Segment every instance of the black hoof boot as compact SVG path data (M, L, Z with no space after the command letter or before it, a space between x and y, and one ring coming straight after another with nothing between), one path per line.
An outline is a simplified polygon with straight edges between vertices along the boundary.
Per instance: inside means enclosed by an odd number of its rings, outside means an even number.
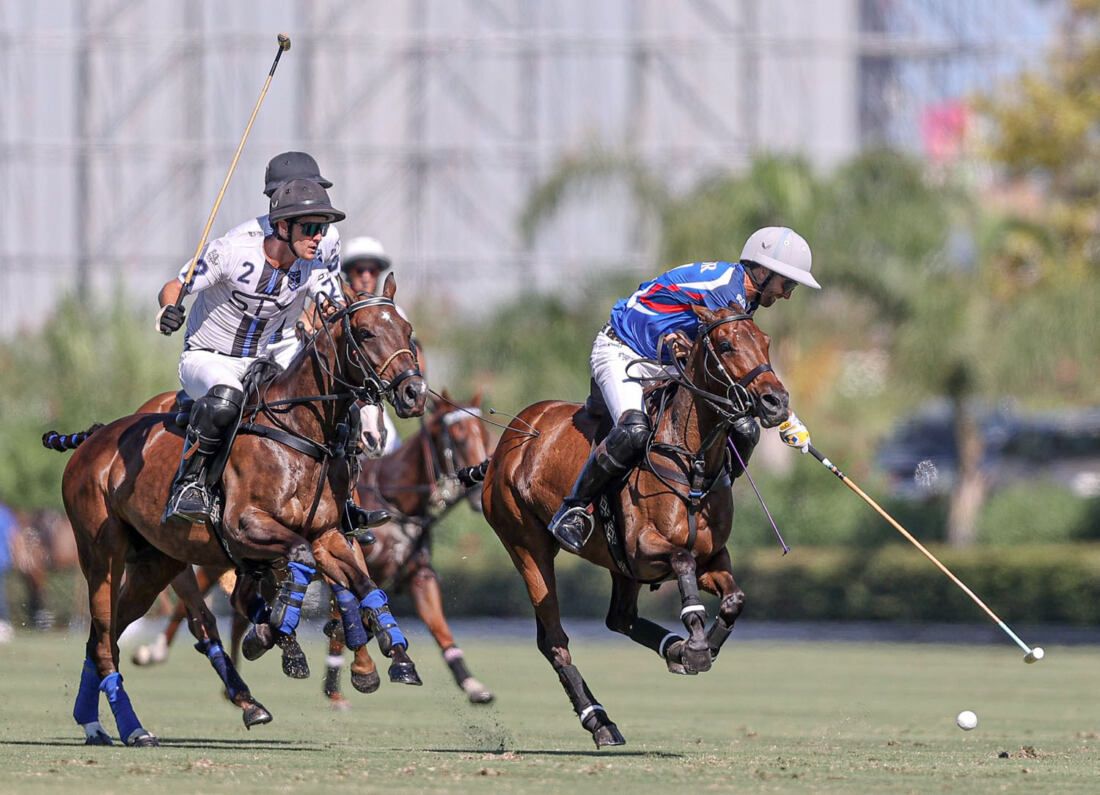
M270 713L263 705L256 701L251 701L243 706L242 716L245 727L250 730L253 726L262 725L272 722L273 717Z
M415 666L411 661L393 662L387 671L391 682L420 686L422 682L416 671Z
M241 648L242 653L247 660L253 661L258 659L275 645L276 640L274 631L270 624L253 624L243 638Z
M619 746L627 744L625 739L615 724L610 722L600 726L593 732L593 739L597 748Z
M342 623L339 619L332 618L323 627L323 634L327 637L338 641L344 645L345 639Z
M276 641L282 651L282 668L285 675L290 678L299 679L309 678L310 672L308 662L295 637L291 635L280 635Z
M111 746L114 744L111 738L106 732L101 729L97 729L95 734L93 735L86 736L85 743L86 746Z
M146 730L140 729L134 732L126 741L126 745L130 747L158 747L160 744L158 738Z
M351 683L356 690L362 693L368 694L376 692L380 686L380 677L376 670L367 674L351 673Z

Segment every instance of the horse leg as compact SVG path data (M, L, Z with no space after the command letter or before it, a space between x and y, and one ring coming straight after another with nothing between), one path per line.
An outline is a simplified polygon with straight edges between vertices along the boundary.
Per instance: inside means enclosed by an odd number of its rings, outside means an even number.
M689 633L688 640L681 645L680 654L685 669L694 673L708 671L711 666L711 655L708 640L705 632L706 610L700 598L695 558L688 550L676 549L670 554L670 563L676 575L681 597L680 620Z
M407 653L408 641L390 612L387 594L370 579L360 545L347 540L338 530L323 534L315 543L314 551L320 564L330 579L335 598L344 626L345 642L349 648L356 649L365 644L371 635L375 637L384 656L392 660L388 673L390 681L413 685L422 685L412 660ZM357 598L358 620L353 602Z
M90 625L84 665L73 714L74 718L85 730L87 745L106 745L112 743L98 722L98 692L104 693L112 710L120 736L127 746L159 746L158 739L142 726L134 711L118 670L118 654L117 637L121 630L115 608L121 606L119 585L125 568L125 556L128 545L127 531L118 519L105 515L94 532L85 524L74 521L74 532L78 538L80 562L89 588Z
M649 620L637 616L637 599L641 584L620 574L612 572L612 595L606 620L606 626L611 630L627 636L637 643L656 652L666 662L669 672L684 675L694 675L696 671L685 668L682 658L684 638Z
M326 670L323 688L323 692L333 710L344 711L350 709L351 705L341 692L340 673L344 663L343 651L344 645L341 624L341 613L334 598L330 598L330 619L323 628L328 638L328 653L326 659Z
M479 704L490 703L494 697L491 691L470 674L465 664L463 651L456 645L443 613L442 600L438 576L431 566L425 563L418 567L412 575L409 582L411 596L418 614L433 636L440 648L444 659L451 671L457 685L465 692L470 703Z
M623 745L625 740L602 706L597 702L577 668L573 665L568 646L568 638L561 624L553 561L553 551L548 543L543 543L537 558L528 548L509 546L509 552L527 587L536 616L537 644L540 651L553 667L584 729L589 731L597 747ZM529 529L530 536L544 540L549 538L544 529L537 527Z
M164 663L168 657L170 647L183 622L188 619L189 612L185 604L179 602L172 609L165 628L152 643L138 646L133 653L131 660L134 665L146 666ZM194 574L201 596L205 597L217 582L220 575L229 569L222 567L204 567L198 567ZM185 572L181 572L177 579L187 576ZM173 588L178 595L180 590Z
M716 658L720 650L733 628L735 622L743 609L745 595L733 578L731 562L728 549L723 548L708 565L708 570L699 576L699 583L703 589L718 596L720 600L719 612L707 633L707 639L712 659Z
M269 711L251 695L250 690L239 674L230 658L225 653L217 627L216 619L203 600L204 591L189 565L172 582L172 586L187 614L189 629L196 640L195 650L207 657L223 684L227 698L242 710L242 719L247 729L271 722L273 718Z

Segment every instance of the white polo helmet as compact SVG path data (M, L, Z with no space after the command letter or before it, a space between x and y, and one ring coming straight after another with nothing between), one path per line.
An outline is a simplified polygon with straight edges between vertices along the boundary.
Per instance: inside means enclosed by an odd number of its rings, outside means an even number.
M807 242L795 231L786 227L765 227L754 232L746 242L741 253L741 261L755 263L792 280L815 289L820 289L820 285L811 274L812 254Z
M389 269L391 262L380 241L371 237L363 236L349 239L342 247L341 256L342 267L346 269L355 263L365 260L375 262L382 271Z

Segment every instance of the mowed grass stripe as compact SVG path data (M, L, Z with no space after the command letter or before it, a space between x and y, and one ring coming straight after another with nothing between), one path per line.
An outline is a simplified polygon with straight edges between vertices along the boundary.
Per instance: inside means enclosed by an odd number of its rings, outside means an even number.
M419 688L387 684L373 696L347 692L355 708L349 713L332 713L320 694L325 649L307 643L314 677L299 682L283 678L275 652L242 670L255 695L274 713L275 723L246 732L237 710L220 698L214 673L200 655L181 643L165 666L141 670L124 661L125 683L143 723L166 743L159 749L85 748L70 714L84 645L76 637L23 635L0 651L0 792L94 791L98 793L253 792L650 792L672 787L741 792L1096 792L1100 778L1100 713L1095 682L1100 650L1052 647L1043 663L1026 667L1013 647L737 642L736 633L710 674L687 678L669 675L655 655L620 639L575 641L573 659L628 740L624 749L597 752L573 715L555 675L531 642L463 638L470 667L498 696L489 708L466 704L433 646L421 640L412 649L426 686ZM980 727L965 734L953 722L962 708L976 711ZM115 728L104 701L100 716L110 732Z

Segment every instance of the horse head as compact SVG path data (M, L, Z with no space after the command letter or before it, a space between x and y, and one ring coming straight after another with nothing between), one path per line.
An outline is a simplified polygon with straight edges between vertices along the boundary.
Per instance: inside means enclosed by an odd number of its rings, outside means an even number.
M481 420L480 391L467 402L454 400L445 389L440 399L432 402L431 411L424 419L424 428L429 440L437 480L444 480L451 485L444 488L459 488L456 472L460 469L477 465L487 458L490 452L490 439L485 427ZM465 495L471 508L481 512L481 489L478 485L467 490Z
M384 399L389 400L399 417L404 418L423 415L427 394L427 385L420 371L409 322L398 312L393 300L397 281L392 273L387 277L382 295L356 294L345 284L344 293L346 305L330 315L326 322L332 326L339 367L349 385L365 400L378 404Z
M727 412L731 407L754 414L764 427L774 427L788 418L788 392L772 370L769 357L770 338L757 326L749 314L727 309L714 311L695 305L694 311L700 321L699 333L690 355L695 385L711 394L724 396L729 405L723 407Z

